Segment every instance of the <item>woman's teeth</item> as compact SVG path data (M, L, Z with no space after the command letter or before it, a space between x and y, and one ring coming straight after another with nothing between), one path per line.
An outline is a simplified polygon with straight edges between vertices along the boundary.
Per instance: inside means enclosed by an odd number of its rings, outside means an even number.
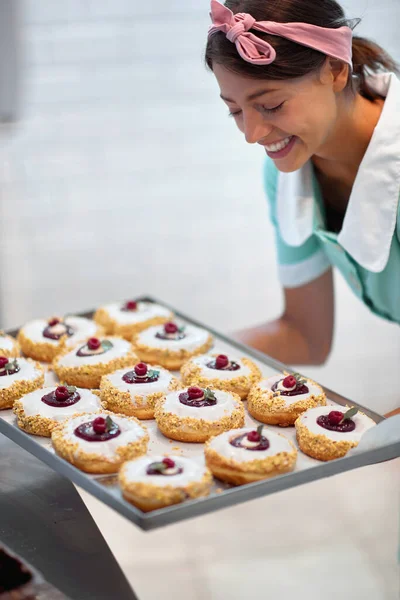
M289 136L279 142L268 145L265 145L266 150L270 152L277 152L283 149L288 145L291 140L293 136Z

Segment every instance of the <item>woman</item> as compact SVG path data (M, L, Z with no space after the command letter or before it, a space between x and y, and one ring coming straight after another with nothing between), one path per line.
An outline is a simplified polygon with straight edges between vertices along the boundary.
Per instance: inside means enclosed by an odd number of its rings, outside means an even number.
M280 277L284 288L285 306L283 315L275 321L239 333L242 341L288 364L320 364L326 360L331 347L334 318L334 298L332 266L338 267L357 296L376 314L395 323L400 324L400 83L392 71L396 71L396 64L379 46L363 38L354 37L341 7L333 0L228 0L224 6L212 0L210 27L205 59L218 81L222 97L247 142L260 144L268 156L265 167L265 182L276 238Z

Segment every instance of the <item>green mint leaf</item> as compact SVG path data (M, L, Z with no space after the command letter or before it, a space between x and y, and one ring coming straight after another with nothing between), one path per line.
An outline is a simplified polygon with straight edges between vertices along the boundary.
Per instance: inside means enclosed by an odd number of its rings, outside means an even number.
M215 400L216 398L214 392L212 391L208 388L207 387L204 391L204 395L205 399L210 400Z
M186 328L186 325L183 325L179 327L178 330L179 333L184 333Z
M292 375L295 377L297 382L300 383L305 383L307 381L306 378L299 373L293 373Z
M151 370L148 371L147 376L150 378L158 378L160 371L151 369Z
M345 420L349 420L350 419L358 413L358 409L355 407L353 407L351 408L345 412L343 417L339 424L342 424Z
M108 340L103 340L101 343L102 348L106 351L110 350L113 346L112 342L111 342Z
M66 386L67 389L69 394L73 394L75 393L77 388L74 386Z
M154 462L156 463L152 463L148 466L152 469L156 471L162 472L166 469L166 465L162 462Z
M107 432L109 432L115 427L115 423L112 420L110 416L107 416L106 419L106 424Z
M257 427L257 432L261 439L262 435L262 432L264 425L262 424Z
M16 369L18 367L17 360L15 359L11 360L9 360L9 361L5 366L5 370L8 371Z

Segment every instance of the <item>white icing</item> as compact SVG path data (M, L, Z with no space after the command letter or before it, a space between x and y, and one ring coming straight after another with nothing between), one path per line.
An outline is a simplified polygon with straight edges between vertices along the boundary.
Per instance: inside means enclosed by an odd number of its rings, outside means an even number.
M209 421L216 421L225 416L229 416L242 402L235 399L229 392L216 390L212 390L217 399L217 404L209 406L195 407L184 404L179 401L180 394L186 392L187 388L183 390L172 392L167 395L163 407L163 411L167 413L172 413L184 418L188 417L196 419L201 419Z
M177 467L183 469L182 473L175 475L166 476L160 475L149 475L145 472L151 463L163 461L164 456L148 456L142 457L136 460L126 462L123 467L124 476L127 482L145 483L154 485L160 487L171 486L182 487L194 481L201 481L206 472L206 467L198 463L191 459L178 456L171 456Z
M123 375L128 372L134 370L133 366L130 368L126 368L120 369L104 377L104 379L110 382L113 387L121 391L130 393L132 399L136 396L140 396L144 398L151 394L159 392L167 392L173 375L165 369L154 367L154 370L159 371L159 377L157 381L147 383L133 384L129 384L122 379ZM153 367L149 367L149 369L153 369Z
M9 387L14 383L18 381L25 380L33 380L39 377L42 372L34 366L35 365L22 358L18 358L17 362L20 368L20 370L16 373L8 375L0 376L0 389L5 389Z
M14 339L8 336L2 336L1 334L0 339L0 349L10 351L14 349L16 342Z
M284 396L280 395L279 400L284 402L286 406L290 406L304 400L308 399L312 395L316 396L320 395L322 391L319 387L312 383L307 380L306 384L309 389L309 392L304 394L300 394L293 396ZM259 383L260 389L265 390L272 391L273 385L281 380L285 375L279 374L263 380ZM283 387L282 389L287 390Z
M83 415L69 419L63 428L63 436L78 445L80 451L92 454L97 454L103 457L111 460L118 457L117 452L118 448L126 446L130 443L135 442L139 440L147 434L142 426L135 422L121 416L113 415L111 417L114 422L119 426L121 433L116 437L106 441L100 442L92 441L90 442L78 437L74 434L74 430L80 425L100 416L106 417L109 415L100 413L98 414L89 414Z
M185 325L185 337L179 340L171 339L167 340L155 337L158 332L163 333L164 329L162 325L158 325L149 328L140 333L137 340L139 344L143 344L150 347L164 349L168 349L172 351L179 351L180 349L184 349L190 352L193 352L206 343L210 334L205 330L191 325Z
M72 405L64 407L55 407L47 404L41 400L42 397L54 391L57 387L48 387L29 393L21 398L21 402L26 416L41 416L59 422L63 421L74 414L81 412L93 412L101 409L101 404L99 398L89 390L80 388L76 390L81 396L79 401Z
M283 435L264 428L262 433L270 442L269 448L265 450L250 451L239 447L235 447L230 444L230 439L240 436L241 434L248 433L254 429L249 428L243 428L222 433L211 440L209 446L219 454L229 459L233 459L238 462L249 462L255 460L277 455L283 452L293 452L293 447L287 438Z
M108 337L106 338L100 338L101 340L106 339L112 342L113 346L111 349L100 355L82 356L77 356L77 352L81 346L80 345L76 346L73 350L60 358L57 365L64 367L77 367L85 365L106 364L110 362L113 359L124 356L132 350L131 344L127 341L121 338L113 337Z
M67 341L67 346L71 347L75 346L78 342L83 341L95 335L97 330L97 325L91 320L86 318L74 316L69 316L65 319L65 323L74 329L74 333ZM57 346L60 342L60 340L54 340L43 336L43 331L48 325L48 321L41 319L37 319L26 324L22 329L25 336L34 342L39 343L45 342ZM52 329L56 334L58 330L62 332L63 328L56 325Z
M361 438L365 431L376 425L374 421L364 414L358 413L352 418L356 426L354 430L350 432L341 432L328 430L318 425L317 418L322 415L327 415L333 410L342 410L342 412L346 412L347 408L327 406L313 408L308 410L299 417L301 424L307 427L310 432L316 435L322 435L334 441L353 441L358 442Z
M241 368L234 371L220 369L214 369L207 366L211 361L215 361L216 356L214 355L207 354L194 357L191 361L192 363L200 367L202 376L211 379L229 380L243 376L249 376L251 373L250 369L243 363L241 359L228 355L229 360L237 363Z
M125 305L124 301L119 303L114 303L104 306L103 308L108 314L110 318L122 325L139 323L145 321L158 317L162 317L169 318L171 315L171 311L155 303L141 302L137 302L137 310L133 311L124 311L120 309Z

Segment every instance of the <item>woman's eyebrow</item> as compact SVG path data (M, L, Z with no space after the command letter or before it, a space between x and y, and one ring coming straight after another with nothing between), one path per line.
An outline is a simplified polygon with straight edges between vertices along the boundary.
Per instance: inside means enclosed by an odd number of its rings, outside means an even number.
M277 89L264 89L253 93L249 95L246 99L246 101L250 101L255 99L267 93L271 92L278 91ZM225 101L229 102L234 103L235 101L226 97L224 97L221 93L220 97Z

